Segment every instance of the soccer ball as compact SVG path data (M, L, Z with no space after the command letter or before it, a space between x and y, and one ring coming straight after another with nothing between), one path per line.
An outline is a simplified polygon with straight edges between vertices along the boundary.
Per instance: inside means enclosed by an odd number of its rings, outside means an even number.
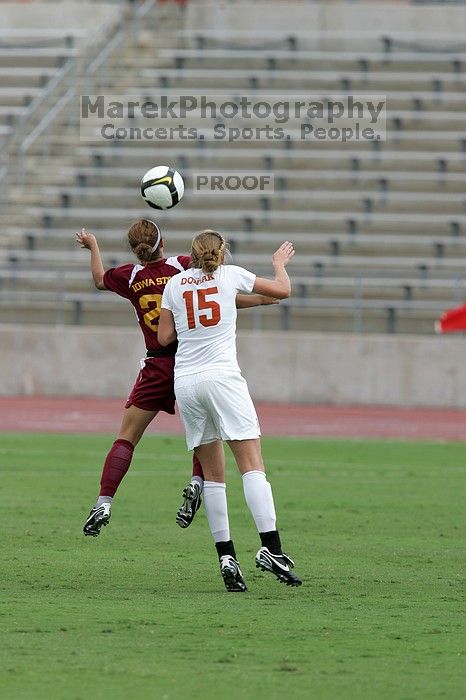
M157 166L146 172L142 179L141 186L141 192L142 196L148 205L156 209L165 210L173 207L180 201L184 193L184 182L179 172L168 166Z

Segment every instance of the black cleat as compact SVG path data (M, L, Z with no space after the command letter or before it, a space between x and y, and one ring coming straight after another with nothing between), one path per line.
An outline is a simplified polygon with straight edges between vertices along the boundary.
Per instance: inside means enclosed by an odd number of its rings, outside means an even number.
M239 564L233 556L229 555L223 555L220 559L220 569L226 589L230 592L243 592L247 591L247 587L244 581Z
M195 514L201 506L202 500L201 495L202 491L198 481L191 481L184 489L182 494L184 499L183 503L177 513L176 521L179 526L186 529L192 522Z
M263 571L269 571L275 575L280 581L285 583L289 586L300 586L302 583L301 579L290 570L295 567L293 560L284 553L278 554L272 554L267 547L261 547L256 556L256 567L259 568Z
M100 533L101 527L107 525L111 516L111 503L103 503L102 505L94 507L91 511L84 525L83 530L84 535L87 536L97 537Z

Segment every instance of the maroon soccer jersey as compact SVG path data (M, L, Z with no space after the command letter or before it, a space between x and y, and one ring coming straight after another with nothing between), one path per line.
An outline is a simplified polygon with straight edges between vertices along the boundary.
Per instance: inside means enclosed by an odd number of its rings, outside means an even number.
M170 278L181 271L190 268L190 256L178 256L149 263L144 266L137 264L128 264L107 270L104 275L103 281L106 288L129 300L135 309L139 324L144 336L146 348L151 351L163 348L157 341L157 333L162 297L165 286ZM176 353L176 342L166 348L168 352Z

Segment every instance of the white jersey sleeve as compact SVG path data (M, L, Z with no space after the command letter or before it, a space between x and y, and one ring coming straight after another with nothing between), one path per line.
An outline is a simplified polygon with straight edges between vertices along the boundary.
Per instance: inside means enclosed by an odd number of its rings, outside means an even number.
M241 267L233 265L227 265L224 269L229 279L230 284L235 288L237 292L251 293L255 283L256 275Z
M173 311L172 287L171 282L171 278L167 283L164 290L162 297L161 304L161 308L164 308Z

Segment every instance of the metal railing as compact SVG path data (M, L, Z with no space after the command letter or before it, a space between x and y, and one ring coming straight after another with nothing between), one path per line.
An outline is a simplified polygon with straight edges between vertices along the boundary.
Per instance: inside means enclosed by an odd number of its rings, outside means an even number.
M21 181L25 165L25 159L32 145L41 138L41 153L45 155L48 151L52 128L66 107L72 104L73 99L79 95L81 86L85 85L86 92L94 92L99 83L100 77L114 56L123 50L125 42L132 40L138 31L141 21L155 5L155 0L147 0L137 5L125 5L117 17L113 16L94 32L86 43L85 50L68 59L57 72L49 83L31 102L20 116L14 127L11 136L5 142L0 150L0 182L10 174L14 174L17 184ZM68 121L72 121L74 114L70 113Z

